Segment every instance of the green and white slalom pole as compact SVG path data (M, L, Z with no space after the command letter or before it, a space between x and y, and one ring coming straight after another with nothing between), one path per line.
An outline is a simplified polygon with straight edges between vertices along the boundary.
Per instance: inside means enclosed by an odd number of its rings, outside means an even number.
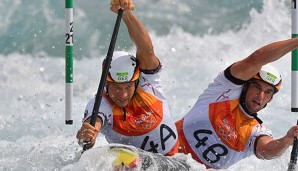
M65 51L65 84L66 82L65 89L65 123L68 124L73 124L72 113L73 115L73 0L65 0Z
M294 112L298 112L298 51L297 49L292 51L292 64L291 83L291 111ZM292 38L297 37L298 37L298 17L297 4L296 0L292 0L292 12L291 16L292 20ZM293 146L291 153L291 157L288 169L288 171L295 171L296 169L297 158L298 150L298 142L297 137L294 139ZM298 122L297 120L297 124L298 126Z
M298 112L298 51L297 49L293 51L292 52L292 82L291 80L292 86L291 84L292 89L291 94L292 94L291 99L291 111L294 112ZM298 37L298 11L296 7L297 7L296 0L292 0L292 37Z

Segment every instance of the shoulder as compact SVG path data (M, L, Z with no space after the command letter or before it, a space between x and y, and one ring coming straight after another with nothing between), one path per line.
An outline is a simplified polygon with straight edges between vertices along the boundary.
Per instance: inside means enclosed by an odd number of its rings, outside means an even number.
M100 105L100 109L99 109L100 111L110 109L111 107L111 105L108 99L104 96L103 95ZM92 111L94 106L96 97L92 97L94 98L90 99L86 106L86 110Z
M227 69L222 72L219 73L212 82L208 85L208 89L206 90L211 91L215 93L218 92L226 92L227 90L231 91L232 90L239 89L239 91L242 87L244 82L241 82L241 80L238 80L231 75L229 71L229 66Z
M225 78L234 84L238 85L242 85L246 82L243 80L239 79L232 75L231 70L232 65L229 66L229 67L224 70L224 74Z
M161 70L162 66L160 62L161 61L157 61L159 62L156 68L150 70L144 69L140 69L141 72L148 75L148 74L151 75L155 74L159 72Z
M140 83L139 81L139 86L144 87L148 86L156 88L159 87L161 87L161 73L163 69L164 68L160 65L161 66L157 69L153 71L153 70L148 71L150 70L143 72L145 71L141 71L141 74L139 79Z

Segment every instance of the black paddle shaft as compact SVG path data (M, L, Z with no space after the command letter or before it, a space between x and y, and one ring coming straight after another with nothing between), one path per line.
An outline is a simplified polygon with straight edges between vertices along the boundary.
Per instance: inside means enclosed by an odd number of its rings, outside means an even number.
M99 85L95 99L94 105L91 118L90 123L92 126L95 126L95 124L97 116L101 102L102 98L102 94L104 89L105 83L106 85L106 80L109 70L112 59L113 54L116 42L119 29L123 13L123 9L119 9L116 21L111 39L111 40L107 54L106 59L105 57L104 68L101 77ZM87 144L85 144L83 148L84 152L87 148Z
M298 141L297 137L295 137L292 150L291 152L291 156L289 166L288 171L295 171L297 161L298 149ZM298 119L297 121L297 126L298 124Z

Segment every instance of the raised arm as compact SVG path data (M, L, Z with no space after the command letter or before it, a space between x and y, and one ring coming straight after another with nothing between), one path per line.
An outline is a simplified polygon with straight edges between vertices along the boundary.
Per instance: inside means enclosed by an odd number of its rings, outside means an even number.
M285 40L272 43L260 48L244 59L235 63L231 68L231 74L235 77L242 80L248 80L258 73L262 66L268 63L275 61L279 59L289 52L290 52L295 49L298 48L298 36L297 38L293 38Z
M140 66L141 69L146 70L150 70L155 69L157 68L159 64L159 60L158 59L155 55L153 47L152 42L147 31L143 25L137 18L133 13L132 10L134 7L132 0L121 0L117 1L116 2L112 2L111 9L112 11L117 12L120 7L124 10L123 16L122 18L126 25L131 39L134 43L137 49L136 56L139 62Z

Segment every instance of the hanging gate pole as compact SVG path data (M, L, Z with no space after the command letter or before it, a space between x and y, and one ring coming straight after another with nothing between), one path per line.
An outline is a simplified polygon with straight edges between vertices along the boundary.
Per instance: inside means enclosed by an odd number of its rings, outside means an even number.
M73 124L72 113L73 115L73 0L65 0L65 123L68 124Z

